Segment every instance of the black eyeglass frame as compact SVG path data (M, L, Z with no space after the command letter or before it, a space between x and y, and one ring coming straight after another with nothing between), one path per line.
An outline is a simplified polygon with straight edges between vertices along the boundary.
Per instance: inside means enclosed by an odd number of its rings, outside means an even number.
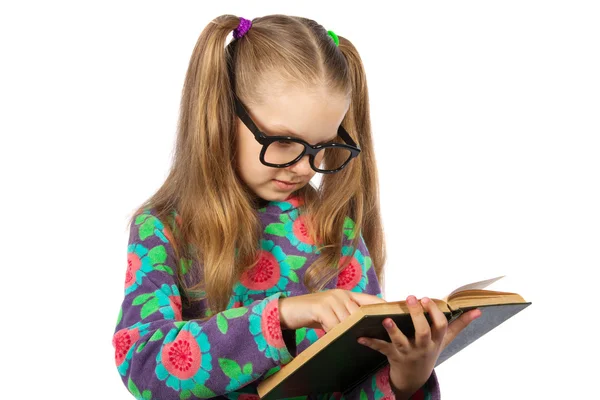
M315 171L321 173L330 174L338 172L345 168L351 160L359 155L361 150L344 128L340 124L337 134L347 143L329 143L316 145L312 145L301 139L289 136L267 136L260 130L252 120L242 102L234 92L235 107L237 115L245 125L254 135L256 141L263 146L260 155L260 160L264 165L277 168L283 168L295 164L308 153L311 167ZM290 162L283 164L275 164L266 162L264 158L267 149L270 144L279 140L283 140L296 142L304 145L304 149L298 157ZM324 148L342 148L350 151L350 155L346 161L338 168L334 170L323 170L315 166L314 161L318 151Z

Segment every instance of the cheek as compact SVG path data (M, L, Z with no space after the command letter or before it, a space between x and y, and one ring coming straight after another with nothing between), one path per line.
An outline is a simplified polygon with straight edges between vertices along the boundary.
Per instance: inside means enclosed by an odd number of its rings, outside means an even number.
M240 143L237 153L237 160L238 172L247 183L261 184L264 181L268 181L274 178L273 169L263 165L260 161L260 156L261 146L255 140L254 143Z

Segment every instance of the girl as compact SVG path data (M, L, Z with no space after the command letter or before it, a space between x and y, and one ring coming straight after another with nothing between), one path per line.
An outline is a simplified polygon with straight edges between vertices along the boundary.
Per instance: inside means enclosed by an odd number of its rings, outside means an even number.
M385 251L378 199L378 181L370 127L367 85L361 60L353 44L309 19L276 14L248 20L225 14L213 20L201 33L191 58L184 85L176 147L171 171L162 187L135 212L131 220L124 298L112 340L117 369L126 387L138 399L178 399L201 398L257 399L257 384L281 368L363 304L383 302L382 288ZM434 366L441 349L477 314L465 314L447 329L446 319L433 303L408 297L417 334L410 342L394 325L388 328L391 342L369 339L365 345L388 356L388 364L347 393L328 393L303 398L340 399L441 398ZM319 189L308 184L316 172L324 174ZM424 310L433 317L432 327L425 321ZM224 47L226 38L233 29L233 40Z

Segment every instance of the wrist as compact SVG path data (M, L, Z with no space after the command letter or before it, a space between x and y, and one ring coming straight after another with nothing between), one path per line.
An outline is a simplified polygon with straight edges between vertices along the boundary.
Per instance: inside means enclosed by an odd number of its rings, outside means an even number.
M278 304L279 320L281 329L284 330L289 329L286 321L283 315L283 303L285 299L280 297L278 300Z
M411 396L420 388L418 387L416 388L406 387L399 385L394 384L391 374L390 375L389 384L394 395L396 399L397 400L410 400Z

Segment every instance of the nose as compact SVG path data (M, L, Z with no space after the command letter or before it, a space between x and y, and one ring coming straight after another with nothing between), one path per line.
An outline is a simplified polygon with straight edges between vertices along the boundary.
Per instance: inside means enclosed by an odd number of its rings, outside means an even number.
M301 176L305 176L310 174L314 172L310 164L309 155L305 155L298 161L294 164L288 167L289 170L293 171L296 175Z

